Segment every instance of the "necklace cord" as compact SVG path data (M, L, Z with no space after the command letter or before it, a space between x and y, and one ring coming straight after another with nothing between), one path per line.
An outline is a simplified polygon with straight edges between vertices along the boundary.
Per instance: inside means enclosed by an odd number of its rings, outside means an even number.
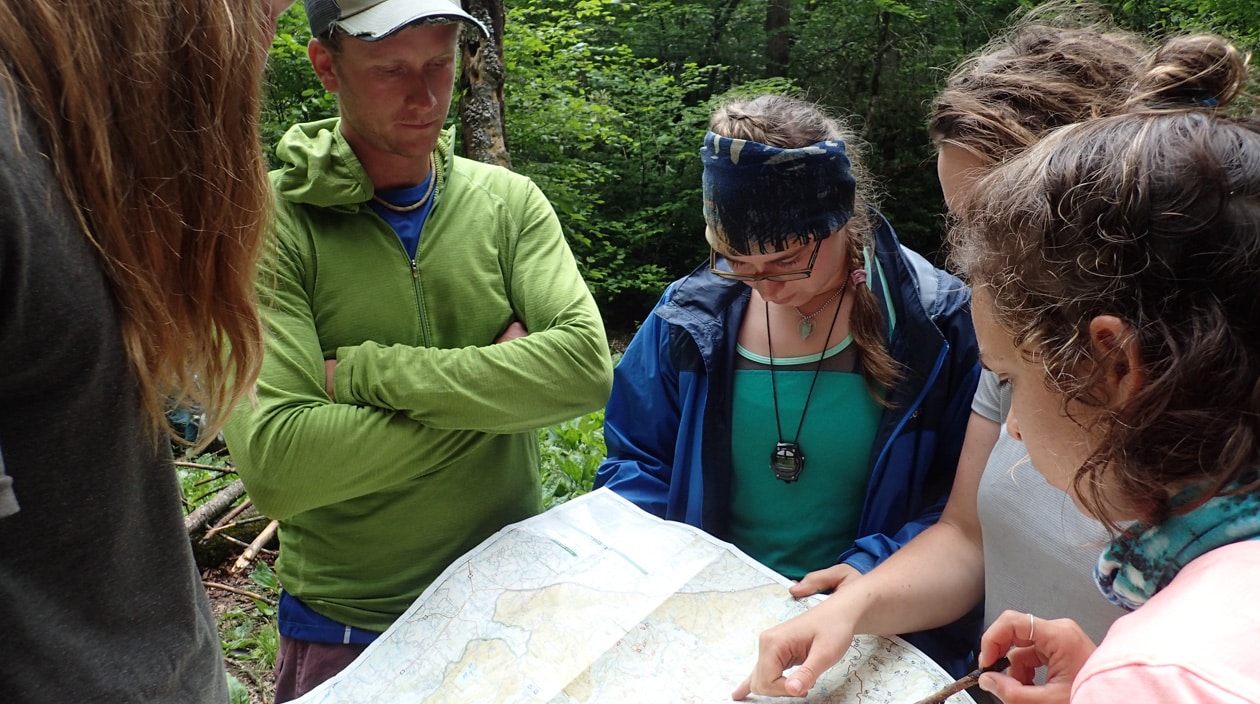
M848 282L846 280L841 288L831 295L813 314L806 315L798 308L800 307L793 306L793 308L803 321L810 321L815 317L838 296L842 294L848 286Z
M829 344L830 339L847 291L848 285L847 280L840 292L840 301L836 310L816 366L811 384L804 403L800 420L792 443L796 445L800 435L808 408ZM768 302L765 302L767 333L767 341L772 389L772 396L774 401L776 421L776 428L781 442L783 437L774 371L775 365L771 338Z
M434 192L436 183L436 173L434 159L431 152L429 158L429 165L430 175L428 180L429 185L422 197L414 203L404 206L397 205L382 198L376 193L373 194L372 199L387 209L399 213L407 213L412 212L424 206L428 201Z

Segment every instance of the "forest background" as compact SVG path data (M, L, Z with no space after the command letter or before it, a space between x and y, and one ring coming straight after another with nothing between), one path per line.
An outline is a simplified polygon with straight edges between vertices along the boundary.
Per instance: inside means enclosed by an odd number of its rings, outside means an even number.
M940 263L945 209L936 177L935 154L925 130L930 104L954 66L985 44L1035 3L1019 0L464 0L464 6L496 30L490 43L466 44L450 123L459 123L464 156L500 163L532 178L549 198L606 322L615 354L626 343L668 284L708 259L701 208L699 148L712 107L731 96L783 91L815 102L846 122L859 139L858 148L878 185L879 205L905 244ZM274 608L277 587L265 546L245 569L232 571L194 534L206 583L219 618L225 657L237 680L234 701L269 702L276 642ZM305 54L310 31L301 1L282 16L270 54L262 139L269 150L290 125L337 114L335 97L322 90ZM1118 26L1158 36L1210 30L1227 36L1246 52L1260 50L1260 3L1256 0L1097 0L1092 6L1110 14ZM601 411L540 432L545 500L549 507L588 490L604 451ZM234 482L230 457L221 449L179 462L190 513ZM253 520L256 534L266 517L242 518L239 493L232 525ZM208 532L230 534L222 518Z
M842 119L860 136L867 166L881 186L881 207L905 245L939 261L945 211L935 172L935 154L925 130L929 106L952 68L1008 25L1012 14L1033 5L1021 0L465 0L465 6L480 17L502 16L499 41L464 63L459 87L474 89L452 103L451 122L460 122L463 137L493 134L497 144L467 156L500 162L534 179L550 199L611 332L633 332L668 283L707 259L701 212L699 147L713 106L730 95L782 90L815 101ZM335 114L335 99L319 86L305 58L309 31L300 2L283 17L270 57L270 79L263 138L271 146L291 124ZM1255 0L1100 0L1095 6L1109 11L1120 26L1157 35L1204 29L1225 34L1247 51L1260 44L1260 3Z

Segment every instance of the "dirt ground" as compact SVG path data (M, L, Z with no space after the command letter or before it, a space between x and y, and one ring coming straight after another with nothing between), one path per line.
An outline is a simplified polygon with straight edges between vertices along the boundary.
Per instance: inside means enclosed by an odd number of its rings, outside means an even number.
M274 691L274 679L270 670L259 670L245 667L230 658L225 658L225 663L228 673L232 675L250 690L250 704L272 704ZM247 592L259 593L263 590L250 580L248 569L236 574L231 574L230 570L233 560L219 566L202 569L202 583L216 583ZM217 624L221 622L223 615L232 610L238 608L248 611L255 607L251 597L216 587L207 587L206 592ZM271 564L275 557L265 556L261 558Z

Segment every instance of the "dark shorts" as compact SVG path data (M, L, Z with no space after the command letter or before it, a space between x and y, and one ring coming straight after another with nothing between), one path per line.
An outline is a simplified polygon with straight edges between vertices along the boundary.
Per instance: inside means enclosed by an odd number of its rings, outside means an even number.
M274 673L276 683L275 700L277 704L295 699L303 695L341 671L366 649L367 644L329 644L293 639L281 635Z

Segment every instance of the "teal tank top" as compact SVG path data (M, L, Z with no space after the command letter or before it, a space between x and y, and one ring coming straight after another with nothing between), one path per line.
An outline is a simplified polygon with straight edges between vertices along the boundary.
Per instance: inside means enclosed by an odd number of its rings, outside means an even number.
M872 447L884 407L868 390L864 377L854 370L851 336L827 350L802 423L802 413L821 355L775 359L773 380L778 397L778 425L768 359L738 347L733 394L730 541L750 556L790 579L800 579L808 572L832 566L854 540L865 497ZM769 459L780 439L779 426L785 442L796 438L807 461L798 480L789 484L776 478Z

